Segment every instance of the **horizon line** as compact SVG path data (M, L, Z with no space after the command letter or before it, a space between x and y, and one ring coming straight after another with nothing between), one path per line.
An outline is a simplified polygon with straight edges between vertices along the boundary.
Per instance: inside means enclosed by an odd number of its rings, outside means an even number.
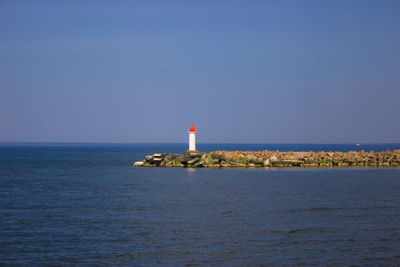
M112 145L134 145L141 144L145 145L154 144L183 144L187 145L187 142L79 142L59 141L61 142L55 141L0 141L0 146L5 145L22 144L20 145L29 144L34 145L47 144L51 145L52 144L64 144L69 145L82 144L82 145L86 144L91 145L101 144ZM377 145L390 144L395 145L400 144L400 142L396 142L390 143L392 142L362 143L356 143L352 142L344 143L307 143L303 142L295 143L286 143L282 142L272 143L255 143L233 142L199 142L198 145L205 144L203 145L214 144L212 145L219 144L223 144L227 145L231 144L240 145L358 145L362 146L363 145Z

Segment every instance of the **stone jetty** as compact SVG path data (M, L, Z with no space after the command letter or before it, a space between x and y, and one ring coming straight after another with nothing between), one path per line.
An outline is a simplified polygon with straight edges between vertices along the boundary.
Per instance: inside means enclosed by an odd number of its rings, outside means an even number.
M187 151L182 154L155 154L146 156L144 160L135 162L133 166L158 167L178 167L201 168L246 168L269 167L347 167L351 166L362 167L400 167L400 150L377 152L371 151L367 152L363 150L359 151L339 152L290 152L270 151L266 150L264 151L216 151L205 153L198 151Z

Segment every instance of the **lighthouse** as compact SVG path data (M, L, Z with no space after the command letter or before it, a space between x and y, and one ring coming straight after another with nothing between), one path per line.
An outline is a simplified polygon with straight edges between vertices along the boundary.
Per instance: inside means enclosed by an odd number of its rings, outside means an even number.
M196 131L194 125L190 125L190 128L188 132L189 134L189 151L195 151L196 149L196 135L195 137Z

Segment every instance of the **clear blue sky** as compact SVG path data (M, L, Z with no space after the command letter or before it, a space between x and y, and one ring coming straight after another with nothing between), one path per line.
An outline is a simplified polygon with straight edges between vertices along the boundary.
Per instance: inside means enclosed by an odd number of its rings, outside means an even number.
M0 141L77 142L186 142L188 126L194 122L199 132L198 142L283 143L365 143L400 142L400 1L194 1L0 1Z

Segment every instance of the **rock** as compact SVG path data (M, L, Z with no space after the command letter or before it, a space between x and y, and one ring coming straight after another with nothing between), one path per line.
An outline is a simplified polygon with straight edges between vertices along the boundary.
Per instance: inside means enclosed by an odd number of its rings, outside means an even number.
M219 164L213 164L211 165L206 165L203 167L208 168L219 168L222 166Z
M162 161L162 158L153 158L152 162L159 163Z
M270 159L268 159L263 162L263 166L269 167L270 165Z
M189 161L193 159L194 158L199 158L205 154L198 151L186 151L183 153L183 157L184 161Z
M261 158L257 158L257 164L259 165L263 165L264 161L263 158L259 157Z
M198 157L199 158L195 158L189 161L187 161L187 163L188 165L192 165L200 161L200 158Z
M257 161L257 157L253 155L247 155L246 158L252 163L256 163Z
M159 163L163 160L164 156L164 154L155 153L157 154L153 154L152 159L153 162Z
M211 152L211 155L212 159L220 161L225 160L225 156L222 154L217 153L213 152Z
M205 166L204 163L204 161L200 161L202 160L199 161L194 164L190 166L195 167L199 167L197 168L201 167L200 168Z
M202 157L204 162L204 165L210 165L214 164L214 159L213 161L212 157L210 153L206 153L208 154L204 154Z
M235 163L243 164L245 165L251 162L250 161L249 159L245 157L242 157L237 159L236 158Z
M232 162L229 163L230 166L228 167L238 167L242 168L246 167L246 164L242 163Z
M231 165L225 161L222 161L220 165L222 168L229 168Z
M184 152L184 154L186 153L190 155L192 157L201 157L204 153L201 152L196 150L190 150L192 151L187 150L189 151Z
M132 165L135 166L144 166L144 162L142 161L137 161Z
M185 165L178 161L176 162L175 162L173 166L176 167L184 167Z
M174 160L168 162L164 165L167 167L184 167L184 163L183 165L180 161Z
M270 157L270 160L273 161L277 161L278 160L277 156L274 155Z
M149 155L148 155L146 156L145 157L146 161L152 161L153 160L153 156Z

